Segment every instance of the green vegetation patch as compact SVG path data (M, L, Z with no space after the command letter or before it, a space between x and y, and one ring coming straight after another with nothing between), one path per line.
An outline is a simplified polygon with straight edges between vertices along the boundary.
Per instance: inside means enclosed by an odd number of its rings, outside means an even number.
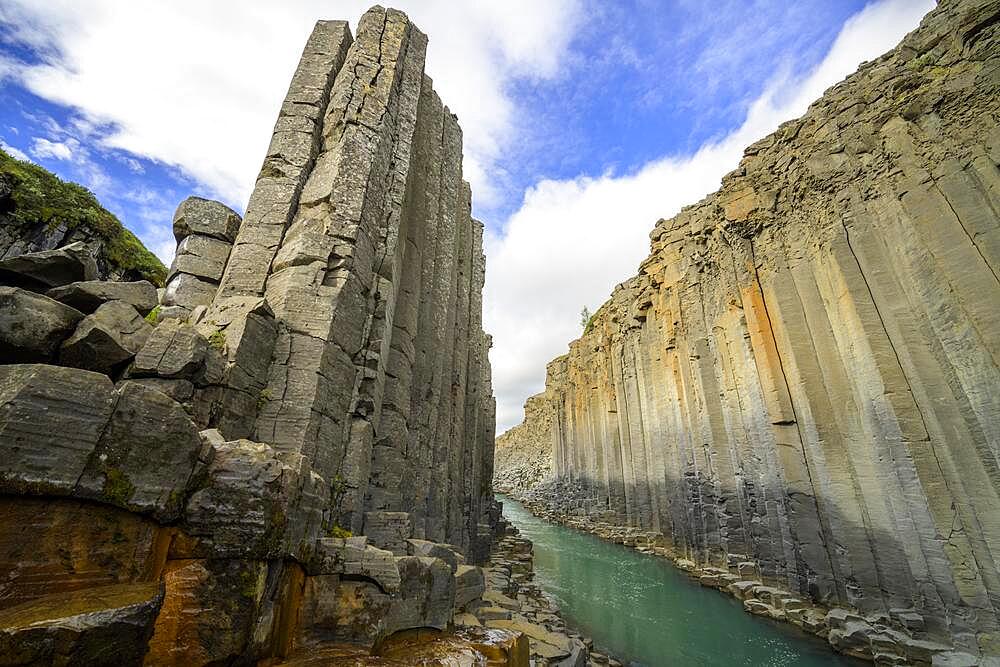
M162 287L166 277L166 267L110 212L101 205L90 191L80 185L62 180L44 168L29 162L17 160L0 149L0 216L17 225L36 228L47 227L51 230L63 224L68 229L85 228L103 240L103 258L114 270L132 274Z

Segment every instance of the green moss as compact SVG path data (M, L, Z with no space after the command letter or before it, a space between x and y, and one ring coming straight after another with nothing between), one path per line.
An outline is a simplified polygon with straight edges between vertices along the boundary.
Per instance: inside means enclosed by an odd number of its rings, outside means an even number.
M265 388L260 391L257 402L257 409L258 411L262 410L265 405L273 398L273 393L269 388Z
M335 523L331 526L327 532L329 537L338 538L348 538L353 536L353 533L349 530L346 529Z
M54 229L63 225L69 230L84 227L103 240L103 259L113 269L136 279L146 279L162 287L166 277L166 268L113 214L101 206L93 194L80 185L62 180L47 170L29 162L19 161L0 149L0 192L7 193L0 196L0 218L4 223L18 226Z
M217 350L221 352L225 349L226 341L226 336L222 330L218 330L211 334L208 338L209 345Z
M145 316L146 321L154 326L158 323L158 319L162 306L158 305Z
M257 596L258 578L252 573L246 570L242 570L239 575L241 586L241 595L245 598L255 600Z
M108 468L105 472L104 494L108 501L119 506L125 507L135 491L134 485L130 482L125 474L120 470L116 468Z
M907 67L914 71L920 71L937 60L933 53L929 52L917 58L911 60L907 62Z

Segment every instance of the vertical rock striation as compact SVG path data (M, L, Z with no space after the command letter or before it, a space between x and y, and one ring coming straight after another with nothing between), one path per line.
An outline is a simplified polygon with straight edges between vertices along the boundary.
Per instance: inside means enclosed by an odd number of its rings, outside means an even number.
M401 12L375 7L361 17L355 38L344 21L317 22L292 80L244 218L219 203L192 197L181 204L173 222L179 250L160 297L150 283L119 284L96 281L94 261L80 244L0 262L0 409L0 640L32 664L74 662L103 649L118 626L129 631L125 662L162 665L239 664L280 657L317 644L358 643L368 647L403 629L450 627L454 613L478 605L486 582L480 568L488 553L497 511L492 495L494 407L481 310L485 268L482 224L471 218L471 189L462 179L462 130L423 72L427 39ZM519 645L514 633L483 639L500 657ZM50 633L83 624L83 630L52 649ZM32 625L41 614L51 623L44 632Z
M694 562L747 572L810 601L861 613L831 617L831 643L870 658L894 643L898 630L975 655L1000 653L1000 134L1000 2L945 0L896 48L827 91L804 115L748 148L738 169L724 177L721 190L654 227L650 256L595 315L593 328L549 365L546 392L555 412L551 433L555 475L585 488L590 508L617 523L661 534L665 547ZM919 660L920 641L905 645L911 660ZM871 636L857 640L852 623L864 624Z

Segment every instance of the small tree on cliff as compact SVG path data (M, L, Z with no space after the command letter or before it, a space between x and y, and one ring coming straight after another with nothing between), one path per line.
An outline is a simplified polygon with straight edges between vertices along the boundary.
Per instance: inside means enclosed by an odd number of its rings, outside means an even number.
M589 322L592 316L592 314L586 306L584 306L580 314L581 318L581 328L586 329Z

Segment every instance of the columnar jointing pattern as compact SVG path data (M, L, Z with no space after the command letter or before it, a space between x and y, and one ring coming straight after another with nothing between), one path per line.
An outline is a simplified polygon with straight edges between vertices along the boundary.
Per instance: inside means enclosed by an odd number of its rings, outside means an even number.
M223 327L231 361L243 346L261 347L259 335L251 340L235 322L265 299L278 325L268 370L246 380L263 399L251 415L249 431L223 434L266 442L280 452L301 453L331 486L334 517L342 527L364 534L386 511L409 512L414 537L452 542L466 551L485 548L477 542L482 513L489 502L493 409L486 357L488 346L481 328L481 293L485 273L481 223L471 219L471 192L462 178L462 135L456 119L443 104L423 71L427 39L401 12L376 8L363 15L353 42L345 22L320 22L310 38L283 105L265 161L217 295L199 328Z
M918 612L930 636L949 639L973 653L997 653L1000 570L1000 134L1000 3L948 0L940 4L901 45L826 92L804 115L751 147L717 193L655 226L650 257L597 313L593 329L549 365L546 395L554 406L553 451L556 475L585 482L597 504L626 524L662 532L677 552L701 563L725 564L734 553L756 562L763 578L814 600L868 612Z

